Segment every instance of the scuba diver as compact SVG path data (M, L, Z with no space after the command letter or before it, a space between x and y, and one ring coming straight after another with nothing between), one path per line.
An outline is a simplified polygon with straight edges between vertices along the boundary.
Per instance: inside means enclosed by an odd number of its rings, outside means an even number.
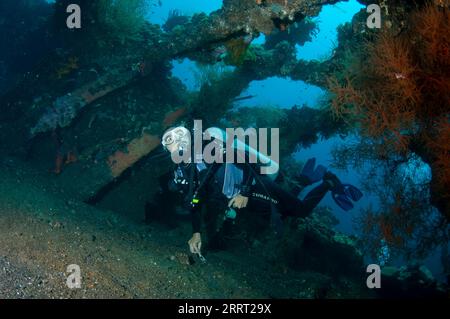
M209 163L202 161L196 163L191 160L194 156L191 145L191 132L183 126L168 129L162 136L162 147L172 154L180 154L191 149L190 160L176 165L173 175L168 187L170 191L181 193L184 198L184 203L190 212L192 221L192 236L188 243L191 253L199 256L201 260L206 261L201 253L202 243L202 213L225 212L225 216L234 219L237 210L245 208L252 211L271 213L272 221L279 226L281 219L289 216L298 217L307 217L330 190L334 200L345 212L353 208L353 201L358 201L363 195L360 190L351 185L341 183L337 176L330 172L322 165L315 166L315 158L309 159L296 179L297 185L288 191L281 187L273 176L260 174L255 164L235 162ZM304 187L321 182L308 193L303 200L297 198L300 192ZM218 231L214 228L215 222L206 223L207 233ZM212 141L224 146L224 140L216 138ZM250 152L256 150L250 148L246 144L246 155Z

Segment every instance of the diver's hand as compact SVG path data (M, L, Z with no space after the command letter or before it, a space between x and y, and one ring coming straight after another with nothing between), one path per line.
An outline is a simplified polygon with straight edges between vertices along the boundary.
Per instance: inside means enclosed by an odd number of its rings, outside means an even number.
M230 200L228 206L231 207L237 208L239 209L244 208L247 206L248 202L248 197L243 196L239 194L238 194Z
M200 254L201 252L201 244L202 246L201 238L201 234L197 232L193 234L191 239L188 242L190 249L191 253L196 254Z

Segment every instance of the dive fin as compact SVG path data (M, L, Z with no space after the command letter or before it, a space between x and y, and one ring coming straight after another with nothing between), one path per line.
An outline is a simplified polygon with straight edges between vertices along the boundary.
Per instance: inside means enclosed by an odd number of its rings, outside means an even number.
M348 211L354 208L354 206L350 199L346 196L347 195L334 193L333 192L332 196L337 205L343 209L344 211Z
M348 211L354 208L352 201L359 201L363 197L363 193L356 187L352 185L348 184L342 184L335 174L327 172L324 178L332 185L331 187L332 197L335 202L340 207L345 211Z
M311 158L309 159L308 159L303 168L301 174L307 176L308 176L313 173L316 161L316 158Z
M344 191L347 197L348 197L353 201L357 202L358 201L363 197L363 193L356 187L350 184L343 184L344 188Z
M322 180L327 170L328 169L324 166L322 165L318 165L316 169L315 167L316 163L316 158L312 158L308 159L304 166L300 175L301 180L306 180L308 184L304 183L307 185L310 185L319 181Z
M322 165L318 165L315 171L313 172L312 177L313 182L317 182L323 179L324 174L326 173L327 169L326 167Z

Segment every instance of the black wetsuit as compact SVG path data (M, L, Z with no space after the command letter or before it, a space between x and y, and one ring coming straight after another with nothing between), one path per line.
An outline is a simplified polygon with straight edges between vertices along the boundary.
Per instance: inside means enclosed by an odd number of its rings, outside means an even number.
M285 190L275 182L265 175L258 174L258 168L250 164L232 164L243 171L242 185L238 186L240 190L239 193L244 196L249 198L247 206L249 210L261 212L270 212L275 208L277 212L283 216L305 217L309 215L330 189L327 183L322 183L310 191L302 201L295 195ZM224 176L225 164L205 164L206 168L199 171L196 166L193 169L192 164L181 164L177 165L175 172L178 170L178 174L183 177L170 181L169 190L182 192L185 196L185 204L191 211L193 232L200 232L202 222L202 208L206 208L206 211L224 212L228 205L229 199L222 192L222 188L224 181Z

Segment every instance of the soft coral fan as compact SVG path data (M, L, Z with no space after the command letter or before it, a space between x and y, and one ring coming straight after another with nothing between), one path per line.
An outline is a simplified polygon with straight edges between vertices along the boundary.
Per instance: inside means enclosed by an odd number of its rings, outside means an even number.
M401 155L405 156L411 151L416 153L431 166L433 174L433 203L450 219L450 208L449 203L450 189L448 182L450 178L449 163L450 155L446 138L449 134L450 94L450 9L429 4L411 15L407 29L397 35L386 29L381 30L374 42L363 44L362 56L356 57L362 60L362 68L344 74L342 82L333 77L329 81L329 87L334 96L332 104L335 114L358 124L363 135L378 142L379 157L384 158Z

